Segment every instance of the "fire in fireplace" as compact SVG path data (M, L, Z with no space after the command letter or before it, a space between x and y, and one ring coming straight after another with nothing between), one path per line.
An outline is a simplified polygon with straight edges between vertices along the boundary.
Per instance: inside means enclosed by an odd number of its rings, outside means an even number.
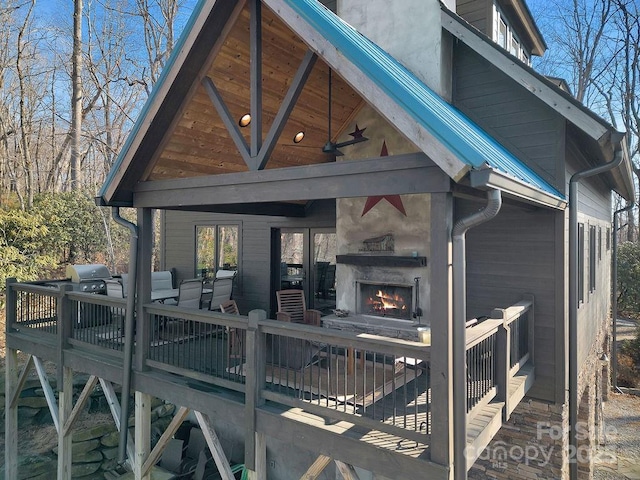
M390 284L375 282L368 282L358 281L359 286L358 291L359 297L358 306L358 313L369 315L411 320L412 314L413 285Z

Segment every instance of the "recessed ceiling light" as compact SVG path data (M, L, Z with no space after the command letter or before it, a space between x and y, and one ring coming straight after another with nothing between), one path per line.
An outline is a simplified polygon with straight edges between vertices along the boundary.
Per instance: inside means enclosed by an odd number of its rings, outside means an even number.
M299 143L304 139L305 133L304 131L301 131L297 133L296 134L293 138L293 142L297 144L298 143Z
M248 113L241 117L238 123L240 127L245 127L249 125L251 121L251 115Z

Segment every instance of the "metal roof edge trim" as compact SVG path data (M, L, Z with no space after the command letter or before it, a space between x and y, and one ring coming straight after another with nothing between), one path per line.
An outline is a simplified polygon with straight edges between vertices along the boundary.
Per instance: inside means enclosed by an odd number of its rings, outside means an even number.
M417 122L466 164L478 168L486 162L506 173L519 176L522 181L529 182L542 189L548 189L551 194L557 193L553 188L531 169L514 156L458 109L441 98L398 61L339 17L315 0L282 0L313 28L335 46L342 54L409 114ZM403 91L409 94L409 101L397 92L398 85L402 85Z
M114 162L98 194L105 201L104 197L130 148L134 140L140 132L152 105L156 100L159 92L166 79L175 66L176 61L199 18L205 5L209 0L198 0L185 26L160 75L144 105L118 156ZM213 2L214 6L217 0Z
M556 209L564 210L567 205L567 201L562 194L555 195L518 180L492 168L487 167L485 168L472 170L469 175L470 185L475 188L495 188L533 203Z

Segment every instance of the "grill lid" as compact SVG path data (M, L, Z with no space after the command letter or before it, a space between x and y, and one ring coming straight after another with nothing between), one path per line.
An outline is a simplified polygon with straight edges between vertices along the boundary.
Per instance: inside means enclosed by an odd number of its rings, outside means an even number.
M66 276L71 279L72 282L77 283L94 279L107 279L112 277L106 265L102 264L84 264L82 265L68 265L66 271Z

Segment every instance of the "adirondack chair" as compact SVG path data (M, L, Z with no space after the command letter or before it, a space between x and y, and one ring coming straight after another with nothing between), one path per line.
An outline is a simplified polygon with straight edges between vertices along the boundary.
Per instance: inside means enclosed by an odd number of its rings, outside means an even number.
M243 344L241 330L234 328L228 328L227 345L228 356L231 358L243 358ZM219 305L221 312L236 315L240 315L236 300L227 300Z
M307 324L317 326L321 325L321 311L306 308L305 296L303 290L293 289L281 290L276 292L278 310L276 313L276 318L282 321Z

